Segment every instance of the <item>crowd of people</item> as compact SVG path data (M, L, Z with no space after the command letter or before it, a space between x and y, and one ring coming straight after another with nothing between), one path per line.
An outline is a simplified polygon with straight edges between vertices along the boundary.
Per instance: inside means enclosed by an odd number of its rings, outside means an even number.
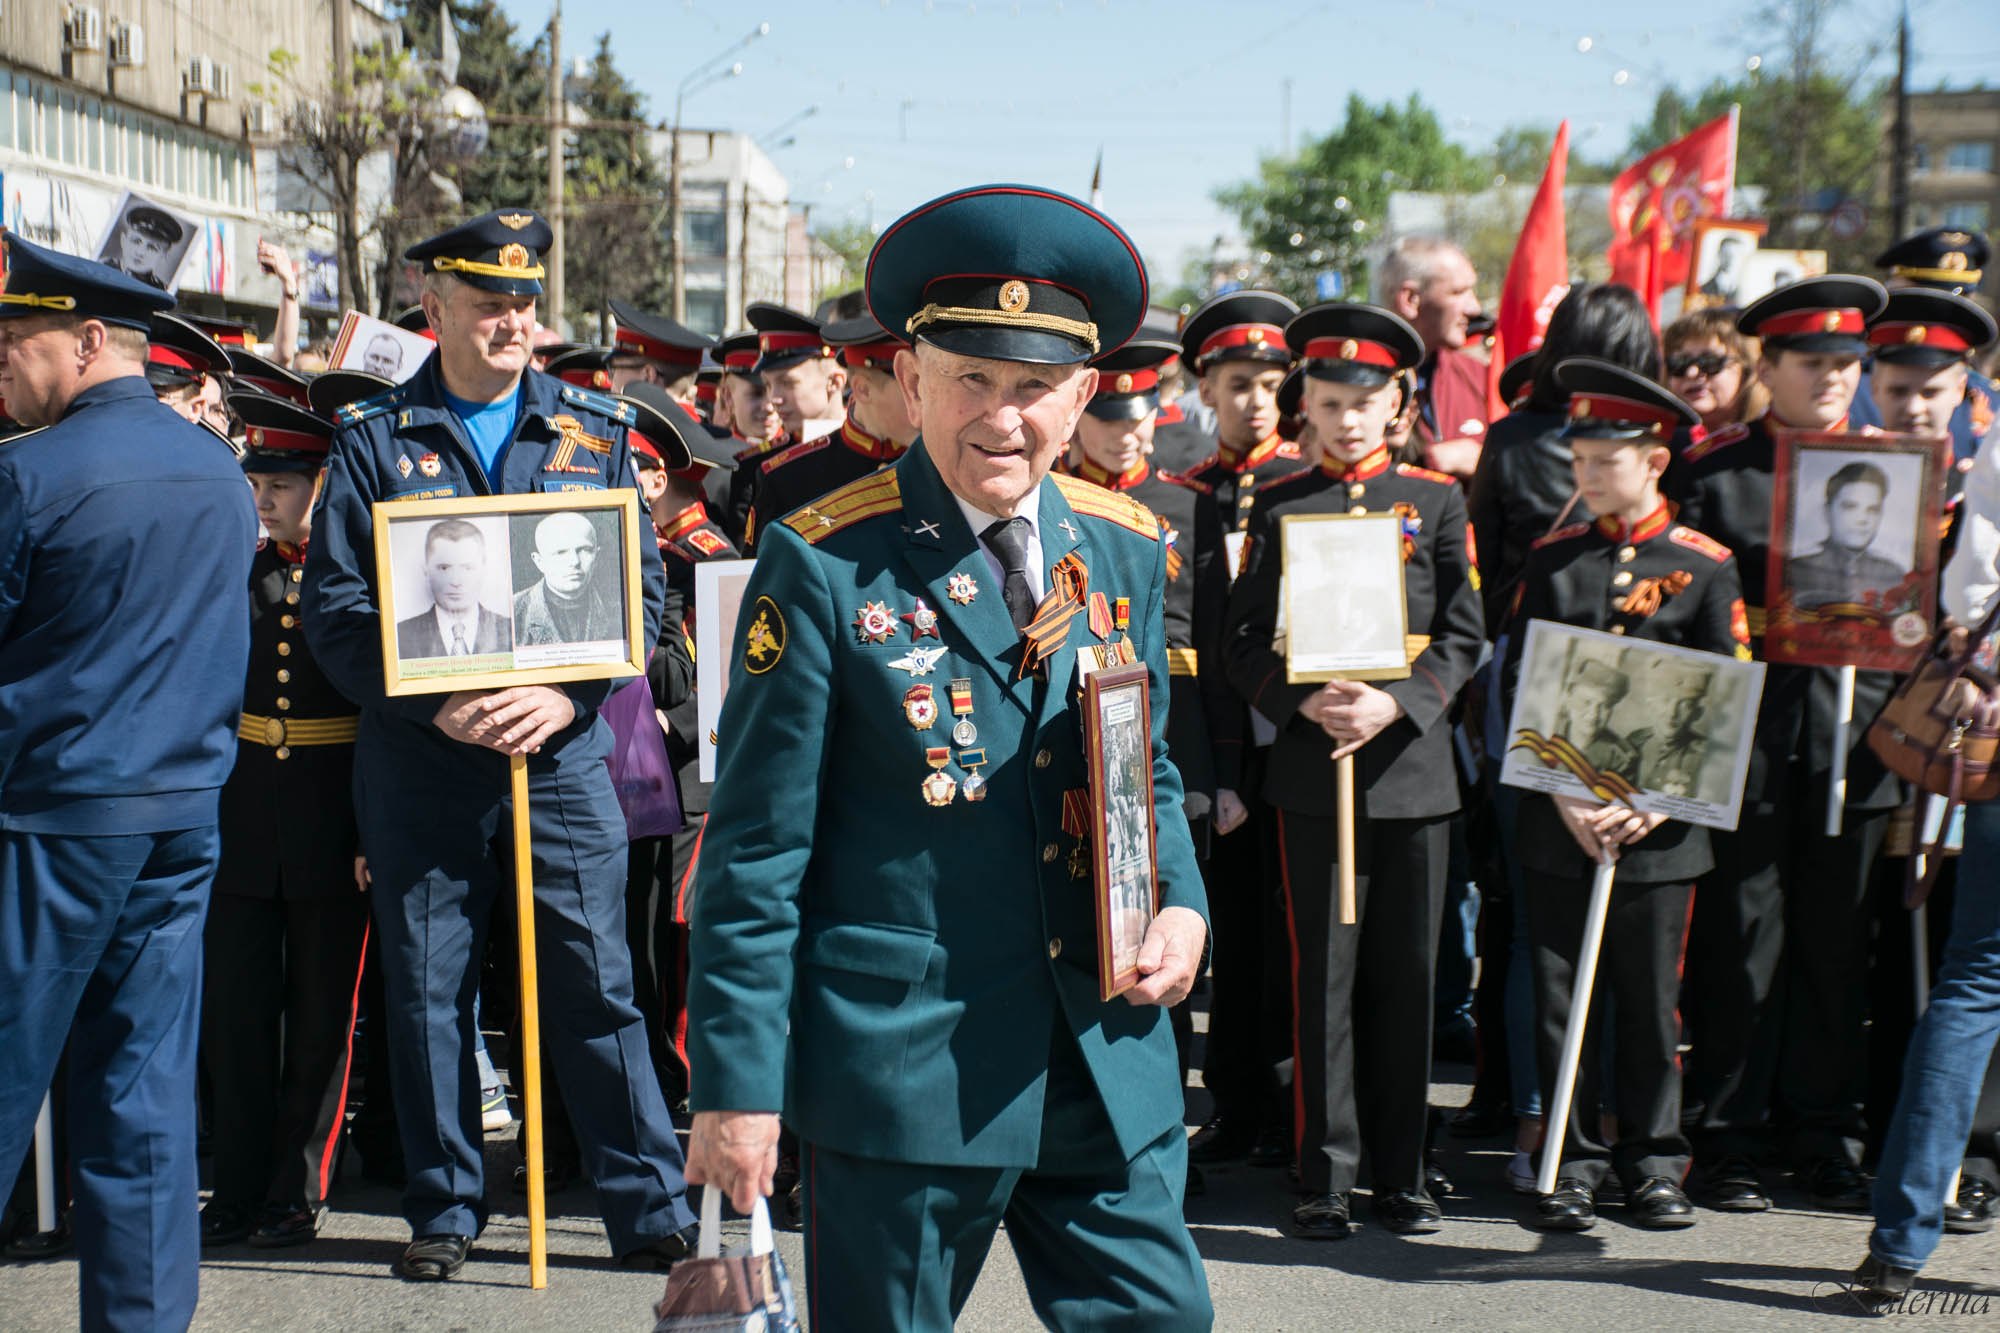
M1898 678L1841 668L1767 665L1738 823L1722 830L1500 782L1531 622L1571 626L1742 660L1763 659L1777 430L1942 436L1943 629L1977 625L2000 587L2000 396L1979 370L2000 337L1977 292L1985 239L1934 227L1883 254L1884 277L1818 276L1656 326L1639 294L1609 282L1572 285L1535 353L1490 367L1472 263L1445 239L1400 237L1377 267L1373 300L1300 307L1275 291L1232 290L1182 315L1154 310L1123 233L1073 199L989 186L939 199L883 232L866 286L813 314L754 303L747 330L718 339L619 301L611 345L561 343L537 318L549 228L529 209L484 214L410 249L423 298L397 321L437 345L404 379L302 360L289 259L267 255L288 300L266 357L254 329L180 314L158 286L0 232L0 692L0 1156L10 1256L80 1255L86 1326L185 1327L203 1247L310 1245L346 1164L403 1192L409 1280L455 1276L488 1218L484 1138L515 1119L520 1064L510 767L525 763L544 1048L545 1188L593 1185L618 1259L657 1270L694 1253L693 1182L808 1231L808 1287L818 1327L944 1327L1004 1219L1040 1316L1055 1326L1205 1327L1212 1314L1181 1210L1216 1166L1270 1167L1273 1222L1309 1240L1447 1227L1458 1143L1510 1139L1504 1177L1541 1229L1589 1229L1601 1203L1654 1230L1803 1201L1877 1218L1859 1288L1899 1296L1945 1232L1986 1232L2000 1209L2000 1073L1990 1074L1996 817L1979 805L1915 928L1901 898L1922 807L1864 743ZM421 543L431 609L394 619L375 556L382 504L636 489L656 540L634 577L649 665L642 681L574 680L415 694L385 686L384 653L473 674L522 646L615 636L618 609L588 587L589 522L545 519L531 544L540 582L488 610L482 529L448 516ZM1155 904L1124 995L1100 994L1090 792L1077 700L1089 672L1139 662L1152 682ZM1303 682L1286 665L1287 520L1350 513L1401 519L1406 672ZM1645 730L1611 722L1634 679L1594 660L1562 682L1568 738L1595 771L1684 795L1701 765L1699 677ZM1888 478L1859 464L1826 482L1826 548L1797 562L1830 603L1862 598ZM697 565L754 556L708 782L697 692ZM1563 1141L1546 1144L1596 865L1619 869ZM671 773L678 831L639 830L607 764L642 739ZM56 1108L58 1226L39 1228L31 1133L46 1091ZM1919 1027L1910 935L1926 923L1942 983ZM1434 1058L1473 1063L1470 1104L1432 1107ZM1188 1136L1181 1094L1197 1061L1213 1113ZM1335 802L1344 758L1354 765L1351 850Z

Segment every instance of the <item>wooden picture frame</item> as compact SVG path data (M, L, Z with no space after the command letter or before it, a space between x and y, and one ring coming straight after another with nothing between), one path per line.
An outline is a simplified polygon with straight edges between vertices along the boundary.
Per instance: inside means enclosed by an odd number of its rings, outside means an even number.
M1394 513L1294 514L1281 517L1279 536L1283 576L1282 613L1288 683L1323 683L1331 680L1372 681L1403 679L1410 674L1411 657L1403 576L1405 519Z
M1153 736L1148 669L1142 662L1091 672L1084 685L1083 716L1101 998L1107 1001L1138 984L1137 955L1158 909L1156 828L1154 823Z
M1765 659L1775 663L1905 671L1912 670L1937 624L1943 478L1950 451L1949 438L1776 429L1770 553L1766 569Z
M643 675L649 648L644 638L639 496L631 487L602 490L376 502L373 508L377 597L386 695L404 696ZM576 596L564 598L557 589L571 584ZM566 514L584 521L549 524Z
M1737 288L1750 255L1756 252L1767 232L1768 222L1758 219L1734 219L1702 216L1693 221L1691 259L1684 287L1683 311L1723 306L1740 306L1745 303ZM1722 246L1730 241L1738 243L1742 257L1734 273L1734 280L1725 285L1718 282L1717 259Z

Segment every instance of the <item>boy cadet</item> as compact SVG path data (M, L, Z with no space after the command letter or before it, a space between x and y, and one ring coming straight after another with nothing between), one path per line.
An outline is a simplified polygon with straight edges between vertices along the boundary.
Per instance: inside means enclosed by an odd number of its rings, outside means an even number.
M743 543L746 554L754 553L758 531L818 497L894 462L909 446L917 434L893 374L894 355L906 344L888 334L871 316L864 314L824 326L820 333L824 343L835 350L847 378L848 398L846 419L836 431L788 447L764 459Z
M301 589L291 576L303 563L311 528L309 513L332 432L331 422L268 394L232 393L229 407L245 424L244 468L266 533L250 568L250 660L235 765L221 800L222 853L205 930L204 1055L214 1093L213 1193L200 1218L203 1245L287 1246L312 1241L323 1216L342 1123L368 914L352 794L357 712L313 662L300 627Z
M728 336L717 346L724 372L718 398L723 417L719 424L729 429L740 445L733 457L737 467L729 471L711 470L707 479L708 502L718 524L733 543L741 539L749 519L762 458L787 443L783 429L771 411L766 386L755 370L760 357L758 332L752 330Z
M689 398L705 352L717 345L715 339L690 329L667 316L650 313L614 299L607 304L615 323L612 342L613 356L608 367L613 391L622 394L634 383L656 384L675 398Z
M1863 912L1870 872L1900 790L1865 744L1865 732L1891 691L1893 676L1880 671L1859 671L1848 739L1846 808L1839 837L1824 834L1836 720L1838 668L1773 665L1767 674L1738 829L1711 834L1715 868L1702 879L1691 924L1686 1002L1693 1043L1687 1100L1704 1108L1691 1130L1701 1200L1722 1211L1763 1211L1771 1206L1755 1164L1775 1092L1780 1087L1794 1118L1790 1157L1815 1205L1864 1212L1869 1194L1860 1170L1865 1006L1863 975L1869 945ZM1680 497L1679 521L1728 547L1739 559L1753 647L1761 643L1769 550L1775 427L1844 431L1860 370L1865 324L1886 305L1885 290L1866 277L1836 275L1809 279L1771 292L1738 314L1738 329L1763 340L1757 375L1772 397L1766 417L1720 431L1686 450L1669 485Z
M249 644L246 592L256 526L248 489L226 447L158 402L144 375L149 317L172 307L172 296L91 261L59 254L0 230L0 395L10 416L31 429L0 448L0 903L0 1199L11 1193L43 1098L67 1044L69 1147L82 1328L186 1328L195 1311L198 1277L195 1075L203 921L217 858L217 796L231 769Z
M1937 292L1969 299L1978 289L1991 251L1987 239L1978 232L1936 225L1919 231L1897 242L1877 258L1876 265L1886 271L1885 285L1892 294ZM1959 472L1968 469L1979 445L2000 415L2000 390L1990 378L1968 364L1959 396L1942 405ZM1852 412L1857 425L1880 425L1889 430L1890 407L1873 367L1863 375ZM1871 350L1879 364L1882 349L1871 340ZM1952 476L1952 495L1956 497L1960 476Z
M838 430L845 417L843 397L847 382L847 373L824 338L820 323L787 307L767 302L752 302L744 313L758 333L758 356L754 372L766 390L768 414L775 415L789 443L809 442Z
M1213 967L1210 1026L1203 1080L1214 1098L1215 1112L1191 1142L1191 1159L1200 1164L1248 1157L1259 1166L1282 1166L1290 1152L1274 1069L1283 1058L1288 994L1277 958L1284 937L1275 886L1277 856L1270 812L1261 794L1269 736L1239 703L1237 720L1216 735L1219 767L1235 773L1241 818L1227 823L1218 815L1205 869L1210 883L1231 889L1211 895L1211 911L1223 913L1216 932L1224 956ZM1180 474L1211 489L1223 527L1229 575L1233 580L1258 489L1308 467L1295 445L1281 437L1278 397L1292 360L1283 329L1299 308L1275 292L1241 291L1215 297L1193 312L1181 330L1182 363L1197 376L1200 402L1215 414L1215 435L1204 453Z
M1350 1197L1364 1149L1369 1157L1375 1214L1391 1231L1415 1233L1437 1230L1442 1214L1425 1187L1424 1159L1432 1027L1433 973L1443 902L1450 816L1460 808L1448 714L1482 651L1483 619L1463 493L1450 476L1391 462L1384 436L1392 418L1409 406L1408 375L1424 358L1422 340L1402 318L1376 307L1331 302L1304 311L1286 329L1287 343L1305 364L1304 407L1322 450L1319 466L1259 491L1244 568L1231 600L1224 648L1230 679L1250 705L1277 726L1262 794L1276 808L1284 893L1294 945L1294 1087L1299 1170L1307 1197L1292 1214L1296 1235L1335 1240L1349 1235ZM1425 640L1408 677L1382 686L1336 680L1323 686L1287 684L1284 658L1273 649L1282 572L1281 521L1288 514L1373 513L1401 515L1408 632ZM1336 887L1335 757L1356 754L1358 924L1334 922Z
M1165 548L1154 516L1127 499L1049 472L1097 383L1085 361L1131 336L1144 309L1145 273L1131 242L1104 217L1068 197L1017 186L987 186L933 201L888 228L868 264L868 305L883 326L914 337L895 369L923 436L893 467L842 488L770 528L747 594L694 915L689 1044L696 1074L691 1172L744 1208L771 1188L782 1104L805 1146L807 1284L817 1329L946 1329L963 1306L1003 1217L1038 1315L1056 1328L1206 1330L1213 1311L1181 1211L1186 1144L1167 1007L1191 989L1206 927L1178 772L1166 756ZM1088 862L1088 798L1077 683L1085 657L1146 663L1159 908L1139 955L1139 985L1109 1002L1100 999Z
M425 272L424 312L439 335L438 349L410 381L342 411L306 568L303 617L313 654L342 693L362 704L355 788L394 1033L390 1046L407 1171L404 1211L415 1235L398 1268L408 1279L445 1279L458 1273L485 1218L479 1079L474 1054L473 1006L487 926L503 879L509 754L528 755L545 1033L552 1070L565 1094L615 1251L627 1265L662 1266L690 1252L695 1228L680 1175L680 1154L650 1062L643 1020L634 1002L624 921L625 827L604 760L611 740L596 711L611 689L605 681L402 698L384 697L372 504L409 497L599 490L629 485L628 406L529 369L529 347L550 228L527 209L487 213L408 250ZM658 564L641 561L646 644L655 643L666 597Z
M1640 1226L1664 1229L1692 1225L1695 1211L1681 1188L1691 1156L1682 1128L1677 1009L1682 952L1694 880L1712 866L1706 829L1590 799L1528 794L1522 800L1517 837L1534 962L1538 1058L1544 1107L1552 1103L1595 863L1604 854L1617 860L1617 879L1556 1190L1538 1202L1534 1222L1545 1229L1582 1230L1595 1223L1593 1193L1613 1174L1624 1187L1627 1211ZM1610 362L1576 357L1555 367L1555 383L1570 394L1567 430L1579 494L1596 520L1558 528L1533 544L1513 603L1502 689L1510 716L1529 622L1542 620L1750 659L1739 576L1728 549L1677 522L1659 490L1675 432L1700 420L1694 410L1658 384ZM1618 738L1622 759L1583 748L1590 761L1651 789L1688 784L1682 703L1701 680L1685 674L1665 690L1673 712L1644 733ZM1599 1051L1607 1040L1616 1041L1615 1074L1605 1088ZM1589 662L1622 695L1630 678L1613 665ZM1614 1107L1618 1118L1615 1144L1608 1144L1600 1125ZM1587 690L1581 679L1564 687L1572 703Z
M230 366L222 348L192 324L165 312L153 316L149 328L146 379L153 387L159 400L185 419L203 425L207 414L204 387L210 377L225 374Z
M1925 435L1952 433L1960 460L1973 456L1959 444L1958 425L1969 395L1975 391L1972 365L2000 336L1992 315L1962 295L1919 288L1891 289L1884 309L1868 326L1866 337L1874 359L1870 377L1874 406L1884 430ZM1952 490L1957 491L1959 469L1953 469Z

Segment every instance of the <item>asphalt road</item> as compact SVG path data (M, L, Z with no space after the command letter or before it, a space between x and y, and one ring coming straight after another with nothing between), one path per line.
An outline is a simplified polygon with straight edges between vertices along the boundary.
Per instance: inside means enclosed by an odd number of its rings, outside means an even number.
M1444 1230L1432 1237L1403 1239L1364 1224L1352 1239L1336 1244L1293 1241L1278 1230L1292 1203L1281 1173L1242 1166L1212 1169L1206 1196L1190 1201L1188 1219L1205 1258L1220 1330L1437 1329L1745 1330L1807 1327L1861 1315L1837 1285L1864 1253L1867 1219L1810 1211L1796 1191L1780 1188L1778 1210L1759 1217L1705 1213L1691 1231L1652 1234L1623 1223L1616 1204L1605 1204L1595 1231L1551 1236L1526 1229L1527 1203L1503 1184L1503 1143L1448 1143L1444 1163L1455 1181ZM196 1329L358 1332L381 1330L645 1330L664 1278L620 1271L611 1260L586 1187L573 1188L551 1199L549 1287L538 1294L527 1289L525 1205L501 1184L492 1185L496 1214L459 1279L441 1286L405 1284L390 1269L408 1238L391 1191L357 1182L345 1186L318 1242L298 1250L270 1252L233 1247L207 1255ZM1922 1325L1971 1328L2000 1326L2000 1233L1948 1239L1919 1283L1932 1305L1891 1316ZM0 1267L0 1331L30 1333L75 1327L75 1267L61 1260ZM959 1327L995 1331L1038 1328L1004 1236L994 1250ZM506 1180L512 1145L497 1135L488 1139L490 1182ZM800 1287L804 1269L796 1236L780 1243ZM1443 1106L1463 1102L1465 1087L1440 1083L1434 1099ZM1971 1308L1946 1313L1945 1295Z

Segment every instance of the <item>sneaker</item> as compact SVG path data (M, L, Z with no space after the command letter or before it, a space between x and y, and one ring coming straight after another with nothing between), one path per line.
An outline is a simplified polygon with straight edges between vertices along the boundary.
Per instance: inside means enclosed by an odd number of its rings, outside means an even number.
M482 1127L485 1132L494 1132L506 1129L513 1123L513 1117L509 1109L504 1087L497 1086L482 1089L481 1098Z
M1530 1152L1517 1148L1511 1155L1505 1171L1507 1184L1514 1193L1525 1195L1537 1195L1537 1169Z

